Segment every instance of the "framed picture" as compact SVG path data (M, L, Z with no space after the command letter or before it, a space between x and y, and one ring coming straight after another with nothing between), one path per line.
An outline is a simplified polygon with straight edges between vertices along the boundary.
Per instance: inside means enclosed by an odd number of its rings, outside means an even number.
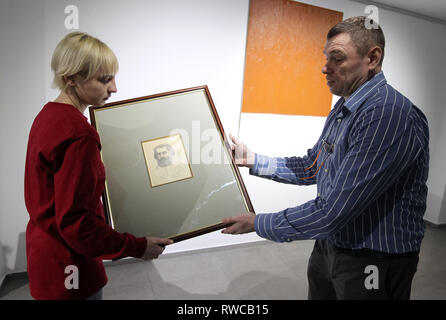
M207 86L191 88L110 103L100 107L90 107L91 124L97 129L101 142L101 154L106 172L106 179L103 200L107 221L116 231L132 233L136 236L149 236L171 238L176 242L223 228L222 218L249 211L255 212L238 169L235 164L221 123Z
M181 135L177 134L172 136L164 137L141 142L149 176L151 185L153 187L159 186L167 183L171 183L193 177L191 169L182 140Z

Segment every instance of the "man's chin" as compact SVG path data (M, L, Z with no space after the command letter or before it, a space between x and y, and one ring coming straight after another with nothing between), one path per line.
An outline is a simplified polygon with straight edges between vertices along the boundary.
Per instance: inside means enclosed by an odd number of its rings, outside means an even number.
M336 96L343 96L343 92L340 90L333 87L329 87L329 89L330 93L331 93Z
M334 87L333 89L333 87L329 87L329 91L334 95L339 95L338 89L337 91Z

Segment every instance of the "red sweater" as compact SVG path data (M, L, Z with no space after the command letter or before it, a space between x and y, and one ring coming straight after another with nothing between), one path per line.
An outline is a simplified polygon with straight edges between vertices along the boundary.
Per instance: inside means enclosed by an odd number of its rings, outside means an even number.
M140 257L144 254L147 245L146 238L136 238L132 235L119 233L107 225L104 218L104 211L100 198L104 189L105 171L100 155L100 141L97 132L77 109L70 105L50 102L42 110L35 119L29 135L25 172L25 202L30 218L26 232L27 267L31 294L35 299L84 299L97 291L106 284L107 279L102 259L116 259L128 256ZM78 289L67 289L65 283L75 283L72 279L76 274L68 266L75 266L78 271Z

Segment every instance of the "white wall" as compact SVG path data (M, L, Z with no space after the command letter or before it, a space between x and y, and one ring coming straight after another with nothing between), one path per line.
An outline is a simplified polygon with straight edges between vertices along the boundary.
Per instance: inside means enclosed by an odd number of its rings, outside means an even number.
M0 170L1 174L0 185L0 272L23 271L26 267L25 248L25 232L27 220L27 213L24 205L23 190L23 178L27 137L32 122L36 114L41 108L44 100L45 84L41 77L45 74L46 68L43 64L44 28L44 6L37 1L11 0L1 0L0 5L0 126L1 155ZM0 273L0 281L3 275Z
M446 145L445 141L446 135L446 113L443 102L443 116L438 119L441 123L441 127L437 134L437 142L435 146L431 146L430 176L429 181L428 208L425 216L426 220L439 224L446 224L446 183L445 162L444 158L446 154ZM431 135L435 134L431 129Z
M1 0L0 5L0 124L2 155L1 159L0 220L0 282L4 273L24 271L26 267L24 235L28 218L23 199L23 175L27 138L32 120L46 101L54 99L57 92L50 88L51 78L49 63L54 46L68 32L64 26L64 8L71 3L80 9L80 30L89 32L103 40L114 50L120 62L120 71L117 77L118 93L113 97L113 101L206 84L209 88L226 132L238 134L248 14L248 0L173 0L169 1L147 0L99 0L95 1L79 0L64 1L56 0ZM388 38L384 70L389 82L409 97L426 113L430 123L431 133L432 167L429 183L429 203L426 218L435 223L446 222L446 216L440 216L441 206L446 207L444 203L445 181L441 158L445 153L446 121L444 79L446 75L442 54L446 48L444 37L446 26L380 9L380 21ZM325 120L318 117L295 117L242 115L240 125L240 136L253 150L273 155L285 155L300 154L313 145ZM257 212L271 212L302 203L314 196L314 188L286 186L248 176L247 171L242 169L242 174ZM261 240L256 235L228 236L215 232L168 247L166 253ZM305 2L344 12L344 17L363 14L365 5L345 0L322 0Z

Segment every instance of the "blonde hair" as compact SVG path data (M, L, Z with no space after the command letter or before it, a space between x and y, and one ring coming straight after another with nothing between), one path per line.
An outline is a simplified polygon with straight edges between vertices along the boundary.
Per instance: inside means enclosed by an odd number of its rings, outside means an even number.
M100 40L85 33L79 32L72 32L65 36L59 43L55 49L52 58L51 67L54 74L53 87L58 88L62 91L66 90L67 84L64 77L79 75L86 80L89 80L99 73L110 75L115 75L119 67L116 56L108 46Z

